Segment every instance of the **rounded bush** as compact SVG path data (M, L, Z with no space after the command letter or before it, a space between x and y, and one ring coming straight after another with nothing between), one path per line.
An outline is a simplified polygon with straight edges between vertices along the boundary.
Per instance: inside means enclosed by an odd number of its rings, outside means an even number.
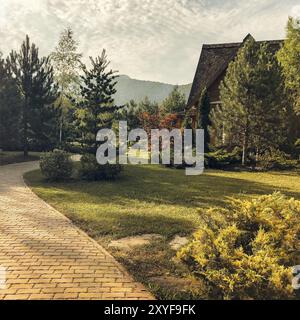
M97 161L95 155L90 154L86 154L82 156L80 161L81 165L80 172L79 170L80 175L83 180L93 181L106 180L115 180L120 174L122 170L122 166L117 164L110 164L100 165Z
M73 163L70 158L69 154L63 151L59 150L52 151L54 152L44 153L41 157L40 162L40 166L42 174L48 179L52 181L61 181L69 179L71 177L73 170Z
M232 200L229 207L225 209L215 208L204 211L202 215L203 226L194 234L193 239L189 244L178 252L178 257L188 265L195 277L203 279L212 293L212 298L225 299L292 299L297 295L292 286L293 273L292 266L299 265L300 209L300 201L289 199L279 193L267 196L263 196L251 201Z

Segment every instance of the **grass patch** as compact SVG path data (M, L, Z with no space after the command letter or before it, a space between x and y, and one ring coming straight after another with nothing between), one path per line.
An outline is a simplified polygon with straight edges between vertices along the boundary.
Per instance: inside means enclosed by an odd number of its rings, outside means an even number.
M139 281L145 282L158 298L195 298L195 293L187 289L177 288L170 288L153 279L158 277L169 276L180 278L188 276L189 272L181 265L172 260L175 254L169 247L168 243L175 235L188 236L198 227L201 222L199 218L198 209L211 207L226 206L227 197L250 198L279 191L287 195L300 199L300 175L296 172L279 172L259 173L215 171L209 170L200 176L185 176L184 170L173 170L158 166L126 166L119 180L112 182L82 182L75 179L67 183L52 183L46 182L39 171L30 172L24 177L35 193L66 215L91 236L106 246L112 239L149 233L155 233L164 236L165 241L157 242L134 250L128 253L110 249L112 253ZM206 298L204 292L200 298Z
M29 157L24 157L24 156L23 152L11 151L4 151L0 152L0 166L1 166L9 164L25 162L39 160L40 153L36 152L30 152L28 156Z

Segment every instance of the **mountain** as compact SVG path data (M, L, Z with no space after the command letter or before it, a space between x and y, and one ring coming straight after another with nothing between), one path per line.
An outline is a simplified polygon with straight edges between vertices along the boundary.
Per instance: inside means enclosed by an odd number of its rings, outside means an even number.
M174 89L175 85L168 84L157 82L139 80L133 79L125 75L120 75L117 80L118 82L116 86L117 93L115 95L115 100L116 104L121 105L126 103L133 99L137 102L139 102L147 96L151 101L155 101L161 103L170 93ZM191 89L191 84L179 86L179 90L184 93L187 100Z

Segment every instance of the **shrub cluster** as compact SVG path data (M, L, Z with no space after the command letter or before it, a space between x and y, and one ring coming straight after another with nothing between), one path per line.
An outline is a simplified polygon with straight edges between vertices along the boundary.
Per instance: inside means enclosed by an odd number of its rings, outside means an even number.
M52 181L63 181L69 179L73 173L74 165L70 158L69 154L63 151L55 150L55 151L43 154L40 161L40 166L42 174L48 179ZM94 181L103 180L113 180L117 178L120 174L122 170L122 166L117 164L113 165L109 164L103 165L98 164L95 155L90 154L86 154L81 157L80 161L79 176L82 180Z
M226 150L222 149L217 150L217 151L206 154L205 159L205 166L213 169L224 169L229 166L241 164L242 155L240 150L239 148L235 148L232 152L227 152Z
M45 153L41 155L40 164L41 171L44 176L48 179L52 181L61 181L69 179L71 177L73 170L73 164L68 153L60 150L54 150L53 152Z
M292 157L283 152L279 150L275 149L271 149L267 151L260 157L260 159L258 165L258 166L264 170L289 170L297 168L299 165L298 161L290 158Z
M114 165L110 164L100 165L97 161L95 155L90 154L86 154L81 157L79 174L83 180L95 181L102 180L113 180L117 178L120 174L122 170L122 166L117 164Z
M293 199L288 199L280 193L261 197L255 200L244 201L240 200L231 200L229 209L211 209L202 213L203 225L194 235L192 240L188 245L178 252L178 257L184 261L190 268L195 276L205 281L213 294L213 298L224 299L289 299L294 297L294 292L292 286L292 266L299 265L300 233L300 202Z

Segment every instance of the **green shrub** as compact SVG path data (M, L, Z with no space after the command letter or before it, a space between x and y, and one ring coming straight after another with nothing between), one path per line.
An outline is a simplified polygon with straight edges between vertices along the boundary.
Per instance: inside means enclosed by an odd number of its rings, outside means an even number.
M69 154L63 151L59 150L52 151L54 152L45 153L41 155L40 164L41 171L44 176L48 179L52 181L61 181L69 179L71 177L73 170L73 163L70 158Z
M286 299L295 298L292 286L292 266L299 265L300 213L300 201L289 199L279 193L267 196L263 196L253 201L231 200L229 209L210 209L202 214L203 225L194 235L192 241L178 253L178 257L188 264L195 276L204 280L215 295L213 298L226 299Z
M290 158L292 157L283 152L279 150L275 149L271 149L267 151L261 156L257 165L263 169L264 170L289 170L297 168L299 165L298 161Z
M80 161L81 165L80 170L80 175L83 180L93 181L104 180L113 180L117 178L120 174L122 170L122 166L117 164L114 165L110 164L100 165L97 161L95 155L90 154L86 154L82 156Z
M232 152L226 152L228 151L222 149L206 154L205 159L205 163L207 168L208 167L214 169L224 169L229 166L241 164L242 154L239 148L235 148Z

